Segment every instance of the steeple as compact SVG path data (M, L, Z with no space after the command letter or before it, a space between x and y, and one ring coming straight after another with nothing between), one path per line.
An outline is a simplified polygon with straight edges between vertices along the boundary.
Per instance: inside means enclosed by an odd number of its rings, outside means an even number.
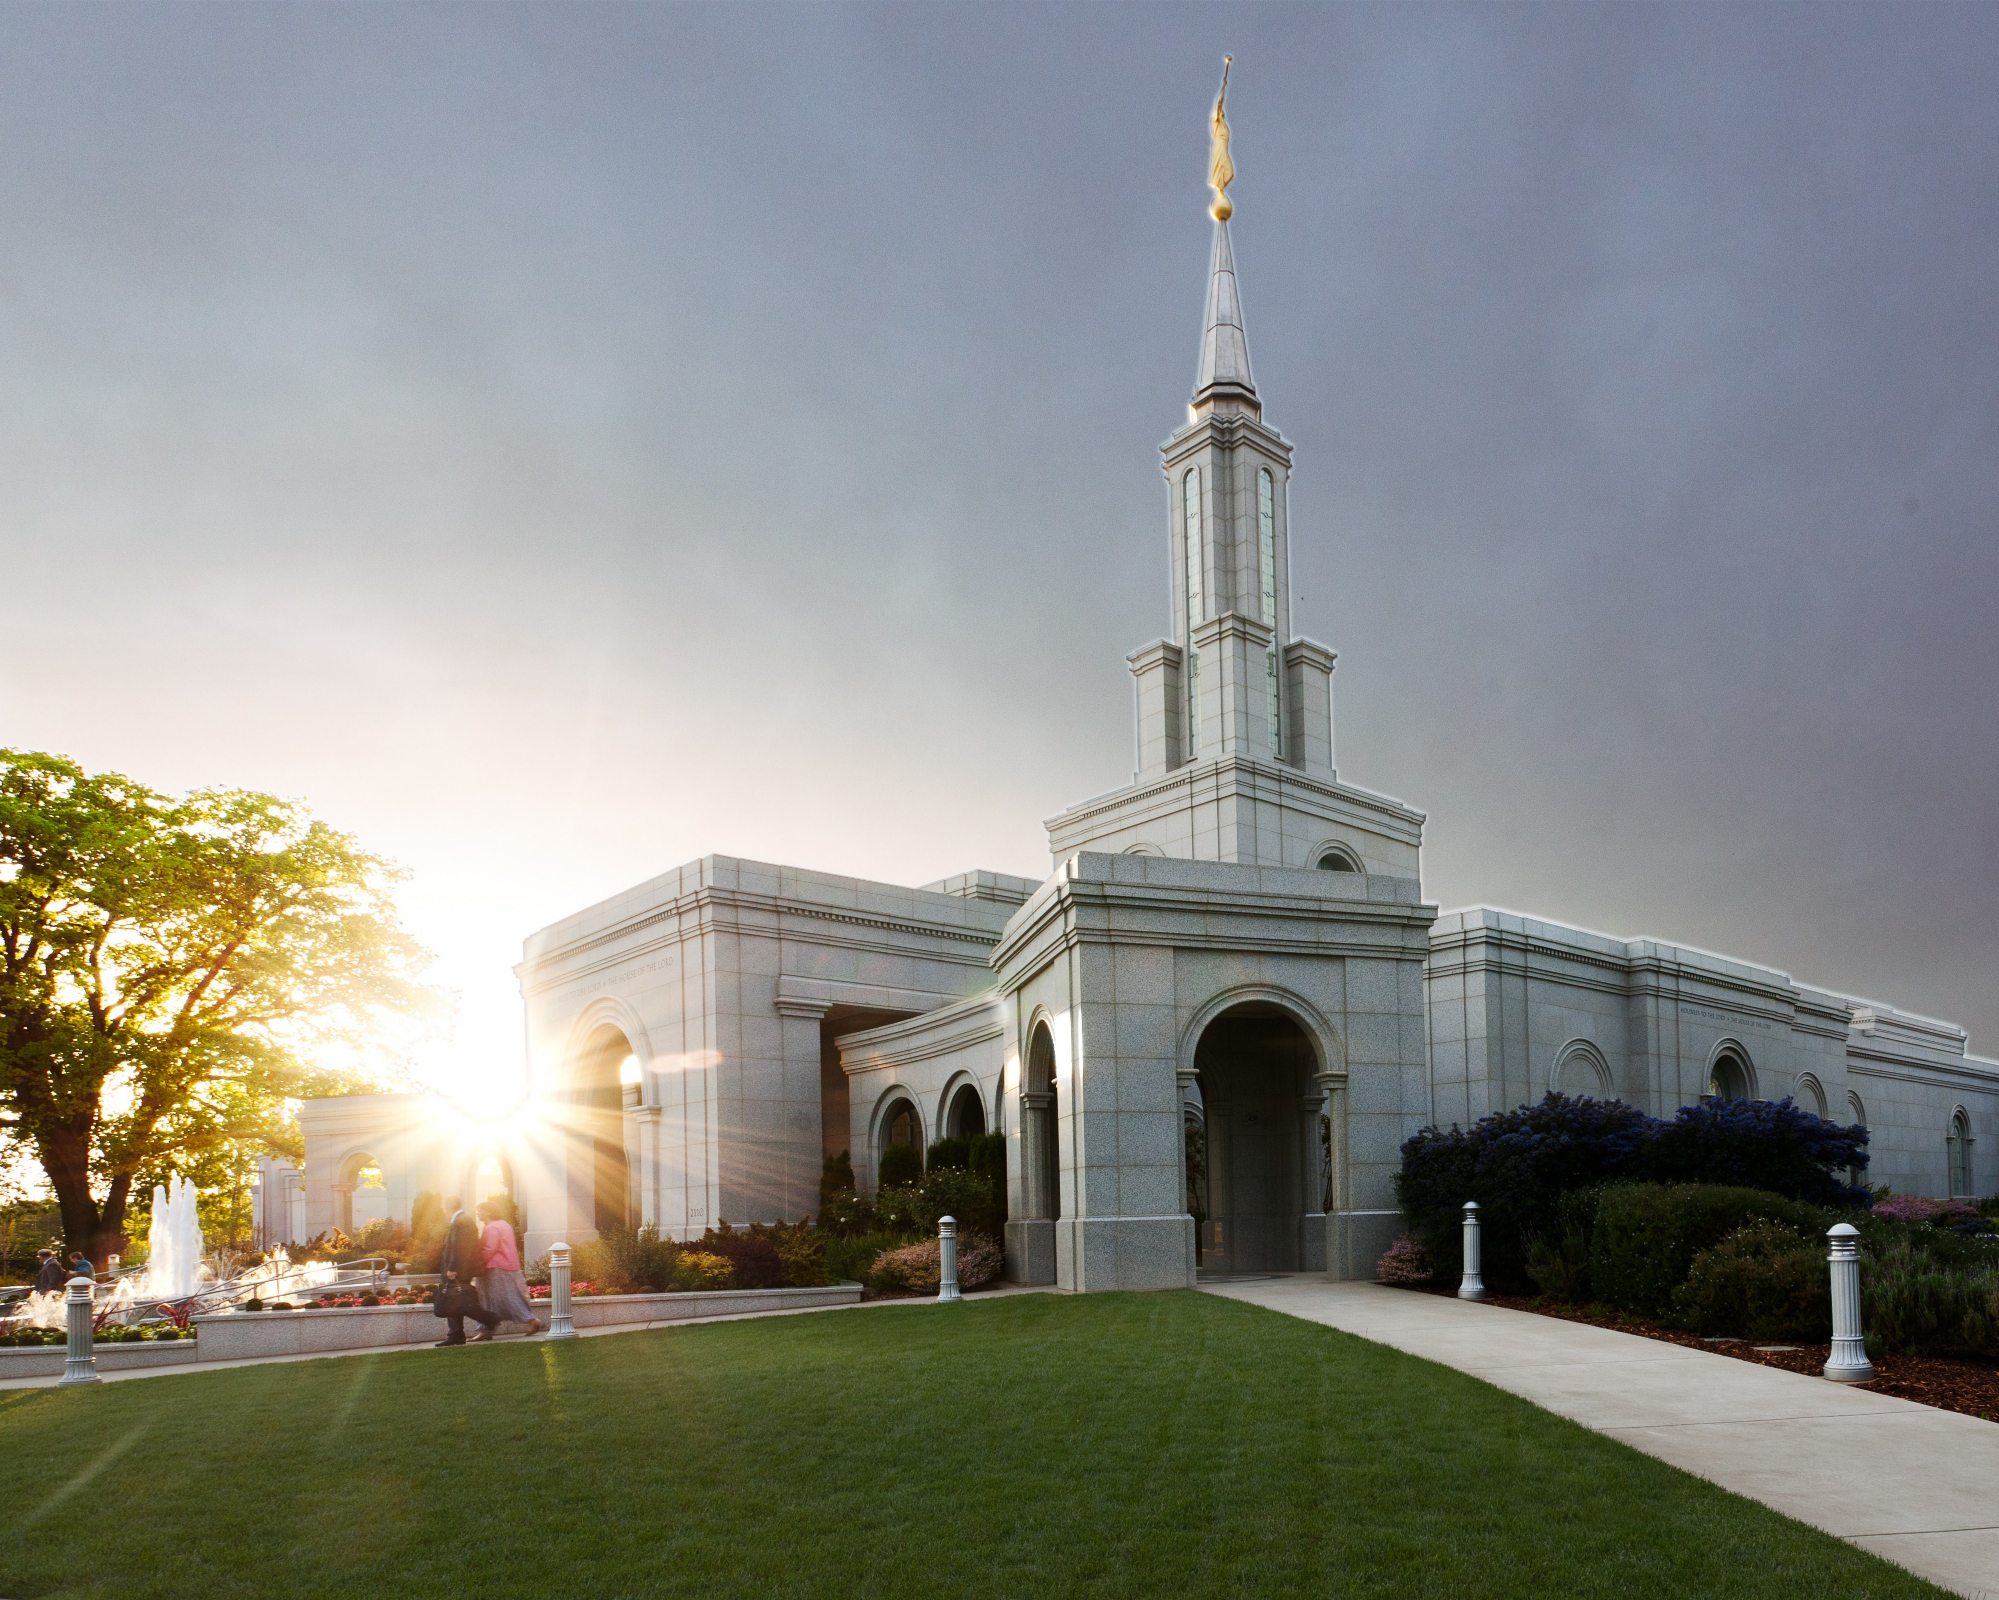
M1252 415L1260 414L1250 363L1237 286L1228 221L1215 222L1204 330L1193 400L1193 416L1198 417L1202 408L1223 400L1236 401Z

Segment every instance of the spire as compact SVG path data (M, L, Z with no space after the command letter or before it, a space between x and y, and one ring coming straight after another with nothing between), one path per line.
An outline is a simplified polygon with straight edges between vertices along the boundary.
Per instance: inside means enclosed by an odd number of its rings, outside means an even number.
M1205 400L1227 396L1254 401L1256 397L1237 289L1228 222L1216 221L1203 339L1194 397L1196 406Z

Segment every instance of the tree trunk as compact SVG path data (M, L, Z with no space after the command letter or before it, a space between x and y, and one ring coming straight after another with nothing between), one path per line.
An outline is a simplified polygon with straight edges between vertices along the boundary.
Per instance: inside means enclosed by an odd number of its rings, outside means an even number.
M100 1211L89 1187L89 1134L68 1129L43 1130L36 1141L41 1162L57 1200L61 1216L64 1250L81 1250L97 1267L102 1265L95 1254L101 1227Z

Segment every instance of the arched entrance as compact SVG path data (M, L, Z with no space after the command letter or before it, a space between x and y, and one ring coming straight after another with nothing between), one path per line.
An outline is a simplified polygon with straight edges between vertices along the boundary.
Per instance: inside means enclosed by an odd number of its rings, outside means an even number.
M1292 1271L1306 1267L1306 1217L1322 1206L1320 1098L1311 1092L1318 1059L1310 1038L1290 1015L1269 1002L1251 1002L1228 1009L1208 1024L1198 1041L1194 1060L1199 1123L1199 1144L1205 1167L1198 1195L1208 1213L1197 1225L1198 1264L1202 1270L1223 1272Z
M986 1131L986 1118L982 1099L976 1087L968 1083L959 1087L951 1097L944 1122L945 1137L957 1139L968 1139L982 1136Z
M595 1030L579 1054L570 1084L571 1118L570 1184L572 1212L590 1228L638 1225L624 1135L625 1085L637 1082L638 1074L633 1048L622 1031L608 1025Z
M1029 1219L1052 1221L1060 1219L1059 1140L1053 1038L1046 1021L1037 1023L1032 1033L1021 1093L1025 1200Z
M1710 1068L1708 1091L1710 1097L1732 1101L1747 1100L1754 1097L1754 1081L1751 1067L1746 1057L1733 1044L1722 1047L1715 1055Z
M347 1157L341 1164L338 1178L333 1188L335 1229L351 1237L359 1227L387 1214L386 1188L380 1165L371 1154L357 1152Z

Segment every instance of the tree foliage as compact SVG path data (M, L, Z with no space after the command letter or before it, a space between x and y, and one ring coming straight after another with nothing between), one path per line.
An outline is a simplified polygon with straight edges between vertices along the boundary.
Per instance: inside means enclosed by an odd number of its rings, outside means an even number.
M96 1254L120 1235L135 1195L167 1170L236 1172L248 1147L298 1155L287 1100L356 1087L355 1065L392 1029L433 1016L439 998L418 981L427 957L402 927L389 894L399 872L293 802L254 792L212 789L173 799L117 774L90 774L64 757L0 749L0 1141L24 1144L38 1160L62 1209L65 1237Z

